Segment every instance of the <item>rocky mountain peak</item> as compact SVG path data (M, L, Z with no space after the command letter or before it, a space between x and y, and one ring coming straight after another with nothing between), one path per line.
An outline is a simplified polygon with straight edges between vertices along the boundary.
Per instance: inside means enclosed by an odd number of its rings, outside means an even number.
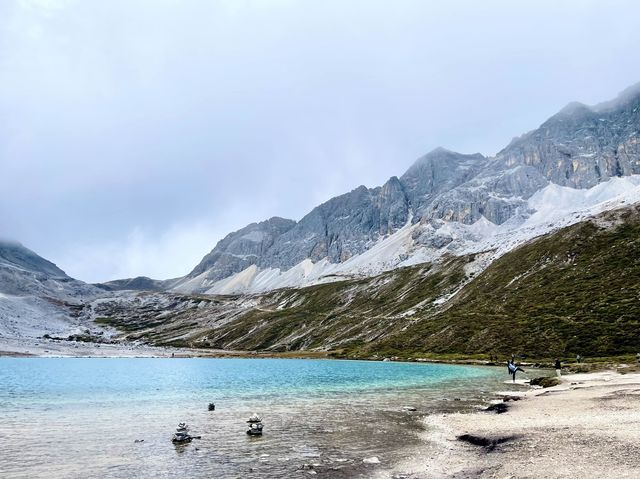
M587 114L591 114L593 110L588 106L580 102L574 102L569 103L564 107L555 115L551 119L558 117L560 118L568 116L582 115Z
M367 259L355 261L355 257L378 254L385 268L399 264L407 254L399 252L423 247L436 248L424 257L433 257L465 238L452 231L481 222L476 230L486 230L508 222L522 221L533 213L528 199L550 184L578 189L590 188L615 177L640 174L640 83L624 91L615 100L592 107L576 102L571 103L534 130L515 139L494 157L486 157L481 154L463 154L439 147L416 160L402 176L390 178L384 185L374 188L362 186L317 206L298 222L273 218L264 223L254 224L225 237L187 278L192 278L204 274L198 286L204 292L215 281L252 267L261 288L274 277L285 278L279 284L297 284L314 265L359 264L359 269L374 270ZM406 226L412 230L410 238L401 236L385 249L380 244ZM434 233L433 225L454 224Z
M9 240L0 240L0 264L6 267L16 268L27 272L44 274L53 278L68 278L65 272L60 269L53 263L41 257L18 242Z
M221 279L243 270L249 266L257 263L265 252L269 249L280 236L295 226L296 221L277 217L273 217L267 220L257 223L252 223L245 227L228 235L218 243L212 251L208 254L202 260L187 277L193 278L207 271L207 280L213 281Z
M592 108L598 112L605 112L617 109L632 109L638 107L640 104L640 82L628 87L618 94L618 95L615 99L597 104Z

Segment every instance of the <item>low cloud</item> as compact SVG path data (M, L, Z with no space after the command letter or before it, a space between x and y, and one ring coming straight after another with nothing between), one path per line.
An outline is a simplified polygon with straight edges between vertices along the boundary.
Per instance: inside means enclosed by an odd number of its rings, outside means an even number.
M175 224L166 231L158 235L137 226L124 239L93 243L80 243L71 247L57 260L68 275L89 282L102 282L117 278L127 278L139 276L147 276L156 279L167 279L187 274L212 248L212 239L221 237L225 232L207 224Z

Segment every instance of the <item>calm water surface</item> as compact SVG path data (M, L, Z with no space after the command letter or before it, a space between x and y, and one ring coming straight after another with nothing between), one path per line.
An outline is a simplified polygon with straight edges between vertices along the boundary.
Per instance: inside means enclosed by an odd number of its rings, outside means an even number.
M426 413L471 408L498 388L505 377L504 368L495 368L386 362L262 359L152 359L0 358L0 476L14 478L130 478L137 477L242 478L302 476L301 467L312 464L320 477L369 477L375 469L390 467L417 443L418 419ZM185 446L174 446L170 440L179 421L187 421L193 434L203 437ZM246 419L255 411L263 417L265 431L261 439L246 436ZM364 465L361 459L378 455L382 465ZM402 412L405 405L418 407L418 413ZM207 410L209 401L217 404L214 413Z

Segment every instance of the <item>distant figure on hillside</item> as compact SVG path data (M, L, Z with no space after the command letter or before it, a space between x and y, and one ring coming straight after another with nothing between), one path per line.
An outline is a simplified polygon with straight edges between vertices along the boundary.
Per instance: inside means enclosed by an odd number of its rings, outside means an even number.
M581 363L582 359L582 356L579 354L577 354L576 357L576 361L577 363Z
M512 359L508 361L508 371L511 376L512 374L513 382L515 382L517 370L518 371L524 372L524 370L519 367L515 364L513 359Z
M555 366L556 374L559 378L561 375L561 361L558 359L555 360Z
M637 361L640 365L640 352L636 354Z

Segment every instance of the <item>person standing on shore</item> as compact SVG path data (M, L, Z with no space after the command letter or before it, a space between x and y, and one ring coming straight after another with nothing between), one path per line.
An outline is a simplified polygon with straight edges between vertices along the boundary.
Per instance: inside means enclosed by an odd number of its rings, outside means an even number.
M517 370L518 371L524 372L524 370L517 366L514 362L513 358L509 360L507 365L509 374L512 375L513 382L515 382Z
M561 375L561 361L558 359L556 359L555 362L555 368L557 377L560 377Z

